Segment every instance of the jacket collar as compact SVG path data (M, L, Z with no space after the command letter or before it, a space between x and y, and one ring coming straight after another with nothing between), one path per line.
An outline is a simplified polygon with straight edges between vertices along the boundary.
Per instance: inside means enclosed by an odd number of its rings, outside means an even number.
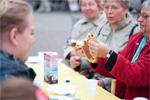
M4 58L4 59L13 61L19 64L24 65L24 61L23 61L20 59L11 54L5 52L1 50L0 51L0 58Z
M129 13L126 18L122 21L118 23L117 29L120 29L124 27L130 23L130 21L131 23L133 19L131 15Z
M144 37L143 33L138 33L139 35L135 43L140 43L143 37ZM150 41L147 41L146 46L150 47Z
M89 22L95 23L93 24L97 26L102 22L102 18L103 20L107 18L106 17L105 12L101 11L100 12L99 16L95 19L91 21L89 20L85 17L83 18L81 22L83 24L85 24Z

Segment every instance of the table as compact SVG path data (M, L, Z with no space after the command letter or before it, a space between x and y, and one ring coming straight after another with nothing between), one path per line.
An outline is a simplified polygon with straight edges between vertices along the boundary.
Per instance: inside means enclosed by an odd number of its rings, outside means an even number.
M87 87L87 83L86 85L87 78L86 78L78 73L79 72L76 72L64 64L63 63L59 63L58 66L58 84L61 85L67 85L65 84L72 85L76 85L77 87L75 95L72 97L75 97L81 100L122 100L112 94L108 92L102 88L98 86L96 96L95 98L89 98L88 96ZM33 68L37 75L37 76L41 76L44 77L44 67L38 64L27 64L28 67ZM47 89L49 84L45 82L44 82L43 86L43 90L47 95L51 97L54 96L58 96L60 95L49 94L47 93ZM70 80L70 83L66 83L66 80Z

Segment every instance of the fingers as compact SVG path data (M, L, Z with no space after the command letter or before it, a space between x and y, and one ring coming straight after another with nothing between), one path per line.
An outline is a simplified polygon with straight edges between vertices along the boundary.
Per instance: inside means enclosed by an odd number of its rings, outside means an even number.
M95 57L96 55L96 54L95 50L89 49L90 54Z
M85 57L85 56L82 49L80 49L76 51L78 56L81 57Z
M90 49L94 49L97 43L94 42L90 40L88 41L88 45Z
M98 80L98 85L102 87L103 89L105 87L104 82L102 80Z
M70 63L72 68L75 68L81 64L81 60L80 57L76 56L74 56L70 58Z
M84 70L80 72L81 75L85 75L89 73L89 70Z
M88 42L89 46L89 51L91 55L96 57L97 55L96 56L97 52L97 47L98 45L96 44L99 44L92 41L90 41Z

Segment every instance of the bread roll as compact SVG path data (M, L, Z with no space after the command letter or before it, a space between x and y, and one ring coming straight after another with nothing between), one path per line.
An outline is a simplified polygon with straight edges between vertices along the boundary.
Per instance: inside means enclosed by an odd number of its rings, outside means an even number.
M88 44L89 39L90 40L95 42L98 43L98 42L95 38L90 32L87 37L87 40L84 41L84 46L82 46L82 49L85 55L89 62L93 63L97 63L99 59L99 57L95 57L90 54Z
M90 32L87 36L87 40L84 40L84 45L82 42L78 40L77 41L75 40L71 40L71 43L72 47L73 47L77 50L82 49L82 50L89 62L93 63L97 63L99 59L99 57L94 57L90 54L88 44L89 39L90 40L95 42L98 43L98 42L95 38Z

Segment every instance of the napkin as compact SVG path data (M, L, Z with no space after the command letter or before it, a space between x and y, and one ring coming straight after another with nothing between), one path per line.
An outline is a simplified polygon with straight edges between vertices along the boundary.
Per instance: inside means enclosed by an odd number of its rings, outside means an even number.
M58 96L50 97L49 96L50 100L81 100L79 99L78 99L69 95L65 95L63 96Z
M58 94L63 95L67 94L74 95L76 90L76 85L49 85L48 88L48 93L51 94Z

